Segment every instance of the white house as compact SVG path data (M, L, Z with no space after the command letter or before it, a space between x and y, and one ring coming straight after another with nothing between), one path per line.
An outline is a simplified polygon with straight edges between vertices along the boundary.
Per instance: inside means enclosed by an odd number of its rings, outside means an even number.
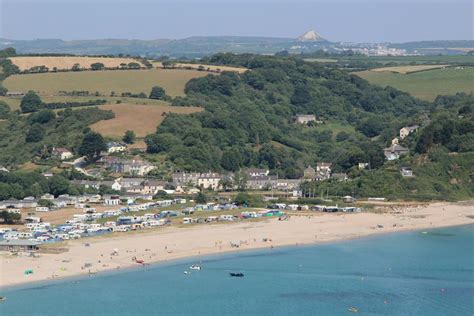
M56 148L53 148L52 152L52 156L57 158L61 160L64 160L69 159L73 157L73 153L67 149L65 148L60 147Z
M221 177L220 174L216 173L209 172L209 173L202 173L198 179L198 186L199 186L205 189L209 189L216 190L219 188L220 184Z
M409 135L410 134L416 131L419 127L418 125L414 125L410 126L404 127L400 129L399 134L400 138L403 139Z
M117 142L108 142L107 145L107 152L109 153L113 153L126 151L127 147L125 144Z
M311 122L316 122L316 116L314 115L304 115L298 114L300 115L296 115L295 119L296 123L301 124L307 124Z
M50 211L49 207L43 206L37 206L35 209L36 212L48 212Z

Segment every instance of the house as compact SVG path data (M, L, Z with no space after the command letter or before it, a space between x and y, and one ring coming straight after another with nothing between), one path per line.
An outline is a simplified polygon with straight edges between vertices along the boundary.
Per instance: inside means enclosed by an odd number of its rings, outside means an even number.
M306 125L311 122L316 122L316 116L311 114L312 115L307 115L297 114L295 118L295 122L298 124L304 124Z
M120 178L119 180L121 187L125 189L134 186L138 186L142 184L144 180L144 178Z
M408 148L406 148L397 144L394 144L389 147L384 149L384 154L387 160L395 160L399 158L400 156L408 154L409 152Z
M156 194L158 191L163 190L164 190L167 183L166 181L154 180L145 180L142 184L143 189L141 193L148 194Z
M54 195L47 193L43 195L39 198L41 199L46 200L54 200Z
M403 177L414 177L413 172L411 168L403 167L401 168L400 169L400 173L402 176Z
M269 170L267 169L251 168L247 168L249 169L245 169L244 172L246 174L250 177L257 177L264 176L268 176L269 172Z
M104 197L104 204L110 206L115 206L120 204L120 197L117 195L112 195Z
M37 206L35 209L36 212L48 212L50 211L49 207L43 206Z
M361 170L368 169L369 165L369 163L358 163L358 169Z
M258 176L250 177L247 181L247 188L249 189L256 190L269 189L273 188L276 183L277 177L278 176L272 176L264 175L262 176Z
M107 146L107 152L110 153L114 153L126 151L127 147L125 144L117 142L108 142L106 146Z
M52 156L58 159L63 160L69 159L73 157L73 153L67 149L62 147L56 147L58 148L53 148L52 152Z
M278 190L287 191L291 191L297 189L301 183L301 180L299 179L277 179L274 183L273 187Z
M111 169L114 173L126 173L131 175L140 176L144 176L156 167L145 161L137 159L131 160L114 159L106 163L107 167Z
M13 240L4 240L0 241L0 251L22 252L28 252L35 251L39 250L39 247L40 243L36 241L31 240L19 239L15 239Z
M122 186L119 179L115 179L117 180L109 181L104 181L100 182L99 186L105 186L114 190L119 191L121 190Z
M198 173L177 172L172 174L173 184L177 186L179 185L181 186L190 184L193 185L198 185L198 179L201 175Z
M320 162L316 164L318 165L317 166L316 171L323 172L329 172L330 174L332 163Z
M197 185L205 189L209 189L216 190L220 187L221 175L217 173L207 172L209 173L204 173L199 176Z
M87 189L89 188L93 188L97 190L100 188L101 181L85 180L72 180L70 181L72 185L83 187Z
M318 163L317 164L316 169L315 169L310 166L309 166L304 170L304 174L303 178L308 179L315 181L321 181L329 179L331 174L331 169L332 163L320 162Z
M331 176L331 178L336 180L339 181L347 181L349 179L347 174L345 173L333 173Z
M343 202L346 203L351 203L355 202L356 199L354 197L347 195L343 197Z
M416 131L419 127L418 125L414 125L410 126L404 127L400 129L399 134L400 138L403 139L412 133Z

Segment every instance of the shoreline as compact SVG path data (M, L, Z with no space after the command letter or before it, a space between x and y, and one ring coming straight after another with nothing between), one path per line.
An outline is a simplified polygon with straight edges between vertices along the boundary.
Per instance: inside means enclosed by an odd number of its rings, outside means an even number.
M14 257L7 255L0 256L0 289L5 290L59 282L87 278L90 270L83 268L84 262L90 262L92 271L98 273L91 276L112 274L142 269L142 266L132 261L133 257L144 259L145 263L154 266L208 256L236 254L248 251L299 246L313 246L334 242L340 242L385 234L474 224L474 203L437 203L425 205L396 207L392 205L386 213L361 213L351 214L329 213L313 213L295 214L287 221L279 221L275 218L265 220L214 225L197 225L186 228L169 227L140 233L106 237L95 237L67 242L68 252L59 254L40 254L39 258L23 256ZM34 273L28 276L22 275L25 269L33 269ZM112 249L119 249L117 256L108 255ZM232 247L229 243L241 243L239 248Z

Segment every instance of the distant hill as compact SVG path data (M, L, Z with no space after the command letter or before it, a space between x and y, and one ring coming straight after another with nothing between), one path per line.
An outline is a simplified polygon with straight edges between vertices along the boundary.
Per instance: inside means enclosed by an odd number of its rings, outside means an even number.
M23 54L78 54L95 55L122 54L156 56L169 55L167 56L195 58L213 54L219 52L271 54L284 50L288 50L294 53L299 53L303 51L309 51L326 48L330 43L326 41L320 41L303 44L296 39L288 38L260 37L221 36L215 37L191 37L183 39L173 40L168 39L144 40L111 39L95 40L79 40L65 41L57 39L19 40L0 39L0 49L8 47L15 47L18 53Z
M120 39L76 40L66 41L59 39L13 40L0 38L0 49L14 46L19 54L64 54L87 55L138 55L150 57L168 56L173 57L199 58L212 55L220 52L266 54L273 54L283 51L287 51L292 54L309 53L321 50L329 52L337 52L358 47L362 48L376 44L339 43L328 41L315 31L311 30L296 38L224 36L191 37L183 39L158 39L154 40ZM410 52L416 51L420 53L429 55L446 54L464 54L472 48L474 49L474 41L465 40L463 41L434 41L399 43L379 43L394 48L403 48Z
M320 35L320 34L313 30L312 30L303 34L297 38L298 41L305 42L324 41L326 40Z

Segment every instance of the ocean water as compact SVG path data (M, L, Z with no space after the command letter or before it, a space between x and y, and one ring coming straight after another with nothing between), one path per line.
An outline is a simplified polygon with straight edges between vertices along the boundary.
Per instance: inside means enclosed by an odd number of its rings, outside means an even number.
M203 257L114 273L98 275L90 278L81 278L0 290L0 294L8 299L0 304L0 315L223 315L469 315L474 315L474 225L417 232L400 233L320 245L269 249L210 257ZM193 263L200 263L203 269L186 276L183 272ZM246 276L242 278L229 277L228 272L243 272Z

